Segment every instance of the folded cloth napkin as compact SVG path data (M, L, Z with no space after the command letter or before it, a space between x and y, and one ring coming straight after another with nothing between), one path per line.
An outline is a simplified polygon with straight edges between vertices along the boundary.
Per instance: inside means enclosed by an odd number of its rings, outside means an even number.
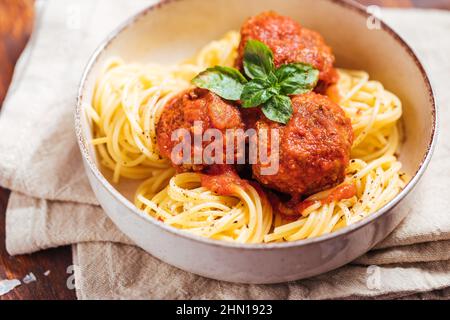
M72 244L78 298L83 299L107 298L112 299L132 298L141 299L169 298L306 299L349 298L450 298L450 198L446 195L450 190L449 171L450 141L441 138L429 169L411 196L396 209L411 211L404 222L385 240L374 249L351 264L326 274L305 280L276 285L238 285L211 280L185 272L165 264L138 248L114 226L98 205L85 176L73 129L73 113L78 82L86 62L98 43L121 21L130 15L155 1L139 0L116 0L112 6L109 0L48 0L39 12L34 35L26 52L19 63L11 88L0 117L0 185L13 191L8 205L6 221L7 249L11 255L29 253L52 247ZM425 64L435 88L441 119L450 120L450 93L447 89L450 72L450 39L447 34L450 27L450 13L441 11L407 10L382 10L382 18L395 28L413 47ZM450 126L442 126L441 137L450 134Z

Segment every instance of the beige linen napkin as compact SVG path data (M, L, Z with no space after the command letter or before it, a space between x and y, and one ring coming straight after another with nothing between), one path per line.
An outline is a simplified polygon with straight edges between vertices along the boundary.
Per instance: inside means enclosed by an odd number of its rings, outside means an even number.
M0 185L13 190L7 210L6 239L8 251L12 254L21 254L73 243L74 264L78 266L76 276L78 297L82 299L97 298L119 299L124 298L269 298L274 299L383 297L444 298L449 297L450 277L450 196L449 161L450 143L441 138L429 169L412 196L395 210L407 210L412 212L399 227L374 250L351 264L340 269L314 278L285 284L260 286L231 284L207 279L187 273L163 263L134 246L131 241L117 229L98 206L85 177L73 130L73 112L77 87L84 66L89 56L98 44L120 21L154 1L140 0L116 0L112 6L109 0L48 0L41 10L33 38L26 53L21 60L14 78L13 85L0 116ZM442 120L441 137L450 134L450 128L444 122L450 119L450 93L447 89L450 72L450 12L407 10L382 10L383 18L404 36L424 61L435 87ZM441 291L419 295L415 293L441 289Z

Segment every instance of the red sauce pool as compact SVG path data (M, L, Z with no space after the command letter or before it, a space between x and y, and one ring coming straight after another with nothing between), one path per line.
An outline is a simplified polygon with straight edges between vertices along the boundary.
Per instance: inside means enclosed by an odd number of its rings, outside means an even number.
M232 166L224 165L216 165L209 167L207 173L202 175L201 180L201 185L206 188L220 195L229 196L235 194L235 190L236 186L244 187L245 189L248 185L248 182L240 178L236 171Z

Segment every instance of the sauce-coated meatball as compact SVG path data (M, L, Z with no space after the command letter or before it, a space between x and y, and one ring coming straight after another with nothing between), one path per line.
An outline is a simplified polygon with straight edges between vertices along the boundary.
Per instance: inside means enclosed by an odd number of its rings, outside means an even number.
M266 166L259 163L253 165L253 175L262 185L294 196L307 195L333 187L342 182L345 176L345 170L349 162L351 148L353 141L353 133L350 119L346 117L343 110L336 104L324 96L312 92L307 94L291 97L294 111L293 116L286 126L269 120L262 116L255 124L257 131L265 129L279 129L279 151L278 155L279 169L277 173L272 175L262 175L262 169ZM268 150L272 150L272 142L268 139Z
M305 28L290 18L279 15L274 12L264 12L246 21L241 29L241 42L238 50L239 54L235 65L242 70L244 49L248 40L252 39L260 41L266 44L274 52L274 62L276 67L290 63L301 62L310 64L320 71L319 82L317 91L324 92L327 86L336 82L338 77L336 71L333 66L335 58L330 47L327 46L323 38L319 33Z
M237 107L231 102L224 100L210 91L202 89L196 88L183 93L171 101L166 105L164 110L157 125L157 141L160 153L163 156L172 159L172 149L181 142L172 140L172 135L175 130L180 129L185 129L190 132L191 140L191 160L193 160L194 149L194 128L195 122L200 122L201 126L201 132L202 138L205 131L210 128L217 129L222 133L223 144L224 148L222 161L226 163L226 129L240 129L244 128L240 113ZM204 163L191 165L192 164L184 163L176 168L182 171L190 170L199 171L204 169L206 165ZM205 141L199 146L195 146L205 149L211 142Z

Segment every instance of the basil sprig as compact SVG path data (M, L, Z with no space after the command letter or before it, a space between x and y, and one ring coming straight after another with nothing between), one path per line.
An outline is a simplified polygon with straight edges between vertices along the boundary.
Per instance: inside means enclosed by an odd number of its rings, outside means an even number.
M244 86L247 82L246 78L236 69L228 67L216 66L212 68L209 68L202 72L193 79L193 83L197 86L201 88L207 89L213 92L223 98L227 100L240 100L240 98L244 88Z
M293 110L290 95L304 94L314 89L317 84L319 76L319 71L308 64L302 63L285 64L275 69L273 51L262 42L255 40L249 40L246 45L244 53L243 62L245 77L237 69L218 66L205 70L191 81L194 85L211 91L225 99L234 101L241 100L242 108L251 108L261 106L264 114L269 120L285 124L292 118Z

